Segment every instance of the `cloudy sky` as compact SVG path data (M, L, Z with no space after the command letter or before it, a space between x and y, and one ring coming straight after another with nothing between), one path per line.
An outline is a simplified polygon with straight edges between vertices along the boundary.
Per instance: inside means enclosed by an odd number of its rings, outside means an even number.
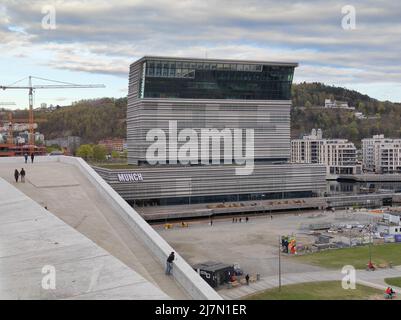
M127 93L129 64L144 55L163 55L196 57L291 61L299 62L300 66L296 70L295 81L317 81L354 89L381 100L401 102L401 4L397 1L350 0L346 1L314 0L306 1L282 0L241 0L120 0L116 1L96 0L0 0L0 85L10 84L29 75L69 82L88 84L106 84L106 89L41 90L36 92L34 105L39 106L42 102L64 105L80 99L108 96L121 97ZM19 108L27 107L27 92L16 90L0 91L0 102L12 101L17 103ZM355 8L355 29L350 23L348 10L342 12L343 7L349 5ZM49 29L48 13L55 8L55 29Z

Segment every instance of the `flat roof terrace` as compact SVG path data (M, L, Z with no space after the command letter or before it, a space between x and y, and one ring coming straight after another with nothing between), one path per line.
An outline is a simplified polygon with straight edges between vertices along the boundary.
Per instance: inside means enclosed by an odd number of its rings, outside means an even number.
M18 299L75 298L100 299L162 299L170 297L176 299L189 299L188 295L173 278L165 276L163 267L156 258L116 212L114 208L76 166L67 163L57 162L39 162L25 164L22 157L13 162L8 159L0 159L0 256L0 298ZM40 282L43 276L41 269L45 264L54 265L58 271L57 290L41 290ZM15 183L13 175L15 169L21 170L22 166L26 172L26 183Z
M0 299L170 299L167 295L136 272L65 223L4 180L0 178ZM44 279L48 279L49 271L54 267L54 289L42 285ZM49 286L51 282L44 281Z

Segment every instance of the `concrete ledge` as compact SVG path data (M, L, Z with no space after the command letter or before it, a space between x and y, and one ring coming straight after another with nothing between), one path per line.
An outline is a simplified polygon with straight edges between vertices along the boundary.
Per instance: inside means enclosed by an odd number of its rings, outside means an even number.
M144 243L164 267L168 256L170 252L175 251L145 220L102 179L83 159L74 157L62 156L53 156L51 157L37 157L38 162L57 161L73 165L77 167L85 176L108 201L127 223L131 227L133 231ZM181 256L176 253L176 257L172 274L175 279L193 299L208 300L220 300L222 299L215 290L210 287L192 268Z

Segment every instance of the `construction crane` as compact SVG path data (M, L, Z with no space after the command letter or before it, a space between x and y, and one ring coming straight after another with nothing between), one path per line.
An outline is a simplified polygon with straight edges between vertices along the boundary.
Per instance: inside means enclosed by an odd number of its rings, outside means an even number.
M0 102L0 106L14 106L17 105L13 102Z
M30 76L28 77L17 81L12 84L5 86L0 86L0 89L6 90L11 89L23 89L28 90L29 102L29 133L30 133L29 137L30 151L33 152L35 140L34 142L34 130L33 126L34 122L33 109L33 99L34 91L38 89L61 89L84 88L105 88L103 84L87 85L77 84L59 81L41 78L39 77ZM57 84L47 85L32 85L32 79L34 79L51 82ZM16 86L16 84L25 80L28 79L28 86Z

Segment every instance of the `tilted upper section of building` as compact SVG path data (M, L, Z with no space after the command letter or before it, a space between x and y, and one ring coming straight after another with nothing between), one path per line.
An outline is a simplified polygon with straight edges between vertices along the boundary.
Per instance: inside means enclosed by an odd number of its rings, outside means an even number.
M291 62L277 62L234 60L202 59L145 56L132 64L130 71L131 76L129 90L129 96L139 98L173 98L196 99L230 99L253 100L291 100L291 86L293 78L294 68L299 64Z

